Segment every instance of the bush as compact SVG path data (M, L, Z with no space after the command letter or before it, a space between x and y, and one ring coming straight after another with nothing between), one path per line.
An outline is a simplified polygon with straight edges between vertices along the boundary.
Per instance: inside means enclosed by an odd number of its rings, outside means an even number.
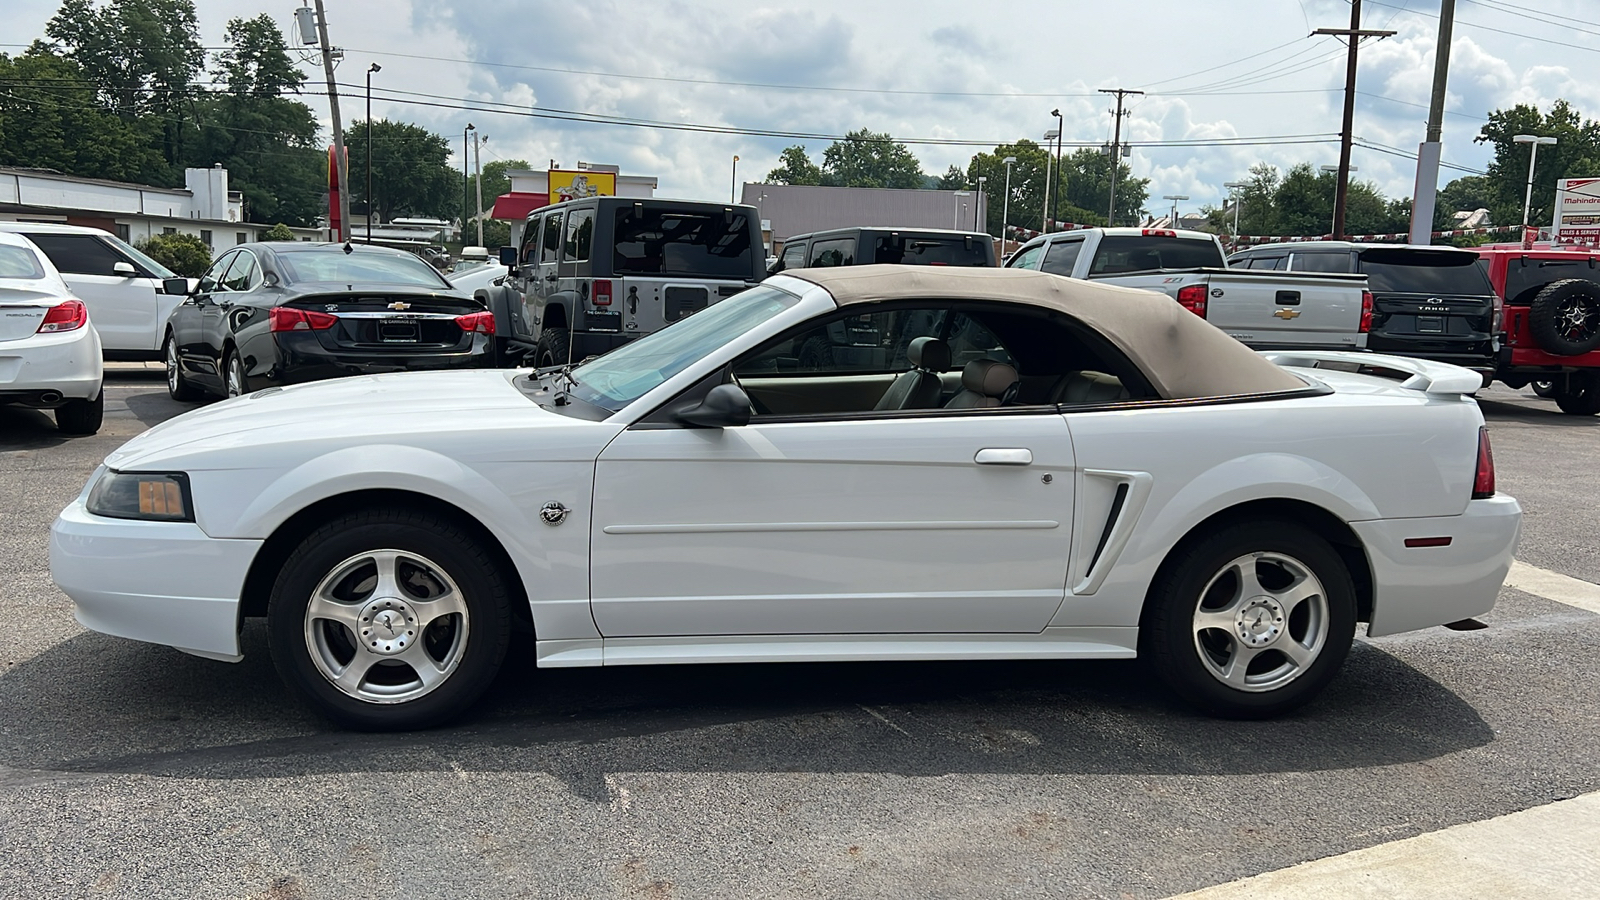
M196 236L180 233L155 235L136 245L138 249L179 275L185 277L200 277L211 263L211 249Z
M264 242L281 241L295 241L296 237L289 227L282 223L277 223L270 228L261 235L260 240Z

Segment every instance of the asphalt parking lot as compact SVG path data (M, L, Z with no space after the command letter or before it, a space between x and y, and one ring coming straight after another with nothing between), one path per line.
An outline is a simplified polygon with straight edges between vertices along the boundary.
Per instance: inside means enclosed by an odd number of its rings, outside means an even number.
M272 671L259 625L245 631L245 661L234 666L85 632L48 578L47 526L105 454L129 437L187 408L168 399L159 369L122 368L110 374L105 428L95 437L64 439L42 413L0 408L1 540L8 573L0 617L0 895L11 897L156 896L271 897L1161 897L1600 789L1599 615L1508 588L1480 631L1435 630L1358 642L1342 675L1320 701L1286 720L1246 724L1198 718L1164 699L1135 663L896 664L544 670L513 661L482 708L461 724L435 732L378 736L338 732L293 702ZM1480 396L1492 433L1500 486L1524 504L1523 563L1599 583L1600 419L1559 416L1550 402L1497 385Z

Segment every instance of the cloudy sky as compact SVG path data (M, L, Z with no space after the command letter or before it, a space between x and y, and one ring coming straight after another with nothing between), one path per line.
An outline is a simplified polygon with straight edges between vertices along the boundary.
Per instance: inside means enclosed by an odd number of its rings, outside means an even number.
M1347 27L1350 5L1344 0L1011 0L987 3L814 0L801 4L738 0L624 2L326 0L332 41L346 50L338 77L355 88L344 117L361 114L360 85L370 62L384 67L375 77L374 115L413 121L459 140L469 120L488 138L483 159L616 163L625 173L659 176L660 195L712 199L728 196L736 153L739 181L760 181L785 146L803 142L818 162L831 137L862 127L910 140L926 171L937 174L998 142L1041 137L1062 110L1067 140L1095 144L1110 140L1107 87L1143 89L1123 127L1136 175L1151 178L1150 195L1187 194L1190 208L1220 201L1223 182L1240 178L1253 162L1335 164L1344 72L1344 48L1333 38L1307 36L1316 27ZM1458 0L1444 138L1444 162L1480 171L1489 155L1472 140L1489 109L1566 98L1589 116L1600 117L1600 80L1591 76L1600 62L1600 2L1590 0ZM1396 37L1363 46L1355 119L1357 175L1394 197L1412 193L1416 144L1423 138L1438 23L1439 0L1365 0L1363 27L1398 30ZM197 0L202 39L215 47L229 18L268 12L292 37L295 0ZM39 36L60 0L6 0L9 41ZM596 116L668 127L571 121ZM731 130L814 135L810 138L723 133ZM306 98L326 121L326 99ZM1446 168L1440 183L1464 173ZM320 64L304 68L320 81Z

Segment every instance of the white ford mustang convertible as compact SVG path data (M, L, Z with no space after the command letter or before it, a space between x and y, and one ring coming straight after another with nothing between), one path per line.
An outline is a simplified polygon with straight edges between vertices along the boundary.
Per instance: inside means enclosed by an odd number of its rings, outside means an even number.
M491 684L515 629L532 629L540 667L777 661L1146 658L1171 690L1208 713L1268 717L1307 703L1341 668L1359 621L1375 636L1460 621L1490 610L1510 563L1521 521L1517 501L1496 491L1474 374L1448 365L1363 354L1258 355L1163 296L1024 271L865 266L784 274L578 367L381 375L263 391L183 415L141 434L111 455L52 529L52 574L88 628L221 660L238 660L241 620L265 615L273 658L286 681L336 721L362 728L421 728L459 714Z

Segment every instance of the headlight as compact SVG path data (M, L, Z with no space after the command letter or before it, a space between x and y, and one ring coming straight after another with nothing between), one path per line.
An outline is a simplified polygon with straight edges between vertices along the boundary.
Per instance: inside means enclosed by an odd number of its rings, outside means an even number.
M108 469L92 488L86 502L86 508L92 514L108 517L165 521L194 521L188 477L181 473L118 472Z

